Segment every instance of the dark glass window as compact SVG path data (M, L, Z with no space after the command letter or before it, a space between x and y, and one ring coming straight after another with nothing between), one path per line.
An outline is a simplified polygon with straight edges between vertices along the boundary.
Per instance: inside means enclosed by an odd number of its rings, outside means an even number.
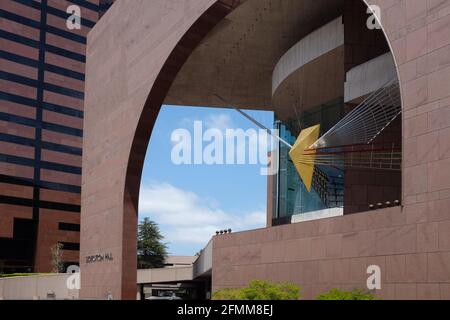
M80 224L67 223L61 222L59 224L59 230L70 231L80 232Z
M78 243L64 242L60 242L58 243L62 244L62 248L63 250L78 251L80 250L80 244Z

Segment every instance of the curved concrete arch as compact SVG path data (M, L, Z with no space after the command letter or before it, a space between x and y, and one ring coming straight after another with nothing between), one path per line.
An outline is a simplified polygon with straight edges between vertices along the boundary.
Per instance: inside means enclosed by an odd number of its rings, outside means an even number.
M83 162L81 229L81 298L105 298L109 292L116 298L134 299L136 295L136 243L137 203L143 159L152 127L162 102L177 72L194 48L203 38L239 1L227 0L187 0L182 2L174 0L118 0L88 36ZM407 0L392 1L372 0L367 4L380 6L382 10L381 21L399 71L402 91L403 107L410 114L403 121L404 140L413 147L417 128L421 133L440 132L439 123L427 123L428 112L422 108L431 102L441 103L443 108L450 93L438 83L442 77L450 78L450 70L432 69L425 75L412 75L410 63L422 59L432 59L432 52L449 45L446 37L438 36L429 37L429 33L450 26L449 18L435 14L450 8L450 1L446 0L418 10L410 10ZM406 205L404 212L390 211L385 213L388 227L414 225L424 214L419 212L422 205L431 205L432 200L417 201L418 195L425 199L436 192L450 190L450 176L438 173L450 160L450 156L444 156L439 161L425 160L421 163L414 162L415 152L406 153L403 195ZM86 263L86 257L99 254L112 257L95 265ZM346 217L342 222L354 225L358 217ZM425 38L425 49L411 44L414 40L422 44ZM418 187L416 183L407 184L415 180L424 181ZM440 203L434 203L438 213L444 215L439 209ZM446 258L436 255L435 260Z

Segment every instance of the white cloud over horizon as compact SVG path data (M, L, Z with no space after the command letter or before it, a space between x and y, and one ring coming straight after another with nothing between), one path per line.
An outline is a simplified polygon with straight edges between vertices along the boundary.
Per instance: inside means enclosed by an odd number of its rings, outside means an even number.
M223 211L214 199L206 198L202 197L196 193L178 188L166 182L155 182L143 183L140 190L139 211L139 219L147 217L159 224L166 241L170 243L186 243L206 245L210 238L214 235L216 230L220 230L226 228L230 228L234 231L240 231L264 227L265 223L266 215L265 209L258 208L251 212L239 213L232 213Z

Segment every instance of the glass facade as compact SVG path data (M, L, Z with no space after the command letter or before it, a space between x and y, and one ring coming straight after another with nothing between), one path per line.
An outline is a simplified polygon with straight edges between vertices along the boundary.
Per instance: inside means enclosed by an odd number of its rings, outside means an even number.
M278 174L273 176L273 185L272 204L273 212L272 216L275 224L280 223L288 222L292 216L330 208L343 207L344 185L344 173L343 168L334 167L316 166L312 186L311 192L308 192L299 175L292 161L289 156L289 147L279 142L278 149L278 153L273 155L278 162L279 168ZM302 129L319 124L321 125L321 135L327 131L344 116L344 104L342 100L338 100L306 111L301 115L300 119L290 118L285 121L276 120L275 127L279 131L280 137L293 145Z

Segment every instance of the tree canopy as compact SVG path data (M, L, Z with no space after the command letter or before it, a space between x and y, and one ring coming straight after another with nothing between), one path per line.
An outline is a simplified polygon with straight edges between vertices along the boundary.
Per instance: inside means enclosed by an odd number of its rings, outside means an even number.
M158 225L153 221L148 218L144 218L138 225L138 258L138 268L140 269L159 268L164 266L165 259L167 255L167 244L163 240L164 238L161 233Z

